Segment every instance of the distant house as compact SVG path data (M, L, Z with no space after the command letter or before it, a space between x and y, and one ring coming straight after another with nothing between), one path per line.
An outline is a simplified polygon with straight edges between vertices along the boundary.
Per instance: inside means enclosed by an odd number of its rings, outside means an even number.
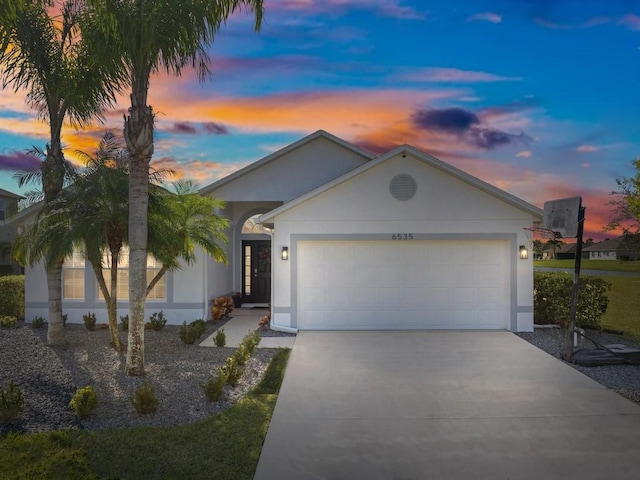
M574 243L572 244L563 244L556 247L555 250L551 247L545 248L543 251L542 259L544 260L555 259L559 260L568 259L575 259L576 251L576 245L578 245ZM585 258L584 254L582 258Z
M605 240L601 242L592 245L584 249L589 255L588 259L595 260L638 260L640 256L638 246L638 235L624 235L619 237Z
M17 227L13 226L7 225L7 220L10 215L17 210L17 202L24 197L0 188L0 275L15 273L20 272L19 267L16 263L12 261L10 253L10 248L17 234Z

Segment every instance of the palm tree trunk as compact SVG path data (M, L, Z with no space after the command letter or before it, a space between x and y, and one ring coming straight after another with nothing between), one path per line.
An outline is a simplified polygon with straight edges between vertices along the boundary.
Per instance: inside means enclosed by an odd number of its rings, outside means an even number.
M124 136L130 153L129 206L129 226L128 231L130 252L129 261L129 322L126 370L128 375L141 376L145 374L144 365L144 328L146 289L148 218L148 187L149 165L153 152L153 115L152 108L146 105L146 88L139 98L134 94L131 95L132 105L130 109L130 116L126 119Z
M61 299L62 283L62 270L63 260L58 260L56 264L47 270L48 302L49 313L48 318L47 341L48 345L64 345L66 342L62 312L62 303Z
M48 345L64 345L66 341L62 313L62 269L64 258L51 260L47 258L47 262L51 265L47 270L48 306L48 320L47 341ZM47 147L47 155L41 166L42 170L42 184L45 203L53 201L62 190L64 181L64 162L57 123L52 120L51 124L52 138L51 145Z
M118 263L118 253L115 254L111 251L111 272L110 291L110 295L107 301L108 319L110 334L113 347L116 351L121 352L123 348L118 334L117 325L117 285Z

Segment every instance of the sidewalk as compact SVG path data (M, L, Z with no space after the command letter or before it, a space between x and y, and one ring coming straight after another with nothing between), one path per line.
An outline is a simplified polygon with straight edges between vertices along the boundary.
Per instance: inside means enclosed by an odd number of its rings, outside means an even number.
M223 327L226 337L226 347L237 347L247 333L258 328L258 320L267 313L267 309L261 308L235 308L231 314L231 319L225 323ZM257 348L292 348L296 337L290 336L285 337L263 337ZM200 343L200 347L215 347L214 340L215 332Z

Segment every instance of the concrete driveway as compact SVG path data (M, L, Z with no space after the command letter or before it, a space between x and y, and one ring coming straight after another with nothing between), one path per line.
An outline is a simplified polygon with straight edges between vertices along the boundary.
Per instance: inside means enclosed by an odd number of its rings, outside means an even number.
M255 480L313 479L578 479L637 478L640 473L640 407L609 390L509 332L301 332L297 337L255 476Z

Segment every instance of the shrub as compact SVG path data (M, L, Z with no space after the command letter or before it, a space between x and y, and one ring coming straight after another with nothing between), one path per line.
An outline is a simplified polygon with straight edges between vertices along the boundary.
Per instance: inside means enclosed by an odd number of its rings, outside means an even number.
M205 395L210 402L217 402L222 397L223 393L223 387L227 382L227 378L225 374L221 371L219 371L218 375L210 379L204 386Z
M199 319L194 321L187 327L186 320L181 327L179 333L180 338L184 343L188 344L192 344L196 341L205 333L206 329L206 325L203 319Z
M250 331L243 339L241 345L245 345L250 355L254 352L255 348L257 347L261 340L261 336L255 331Z
M234 357L228 357L225 361L225 365L221 366L219 372L226 377L226 383L232 386L237 386L238 382L244 371L239 365Z
M16 386L13 382L10 382L8 388L0 390L0 423L15 425L21 423L24 410L24 398L20 388Z
M120 316L120 324L123 331L128 331L129 323L129 315L127 314L123 316Z
M238 348L233 355L238 365L244 366L249 359L251 355L251 353L245 343L241 343Z
M25 315L25 310L24 275L11 275L0 277L0 316L5 315L23 319Z
M214 338L214 344L219 347L224 347L226 344L226 335L224 331L224 328L221 328L216 331Z
M152 314L149 318L148 327L149 328L155 331L159 331L163 329L167 321L162 310L161 312L156 312Z
M0 316L0 328L4 328L7 329L12 328L16 328L17 326L17 319L15 316L3 315L4 316Z
M211 316L213 321L219 321L228 318L233 310L234 306L234 302L232 296L223 296L221 297L214 298L213 303Z
M88 418L94 413L98 406L98 395L94 388L90 386L85 387L77 390L69 404L79 418Z
M43 327L45 322L45 319L44 318L40 316L36 316L32 321L32 328L37 329L39 329Z
M134 407L137 413L142 414L151 414L156 412L159 404L159 401L155 393L155 387L143 381L136 389L134 397L132 401Z
M566 327L570 318L570 314L573 280L573 275L565 273L534 272L534 323L539 324L558 324ZM590 276L582 276L580 280L576 317L576 326L582 328L601 329L601 317L606 311L608 304L606 293L612 285L601 278Z
M87 312L89 313L83 315L83 320L86 328L90 331L94 331L96 326L96 317L94 313L90 312Z

